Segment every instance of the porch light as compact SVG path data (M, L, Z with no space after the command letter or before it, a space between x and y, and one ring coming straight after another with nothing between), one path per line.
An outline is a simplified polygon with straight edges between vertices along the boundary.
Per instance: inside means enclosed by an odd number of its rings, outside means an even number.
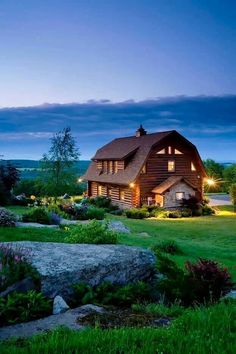
M83 179L82 178L78 178L78 183L84 182L83 181Z
M129 184L130 188L134 188L135 184L133 182Z
M216 183L216 181L211 178L207 178L206 181L206 183L210 186L214 186Z

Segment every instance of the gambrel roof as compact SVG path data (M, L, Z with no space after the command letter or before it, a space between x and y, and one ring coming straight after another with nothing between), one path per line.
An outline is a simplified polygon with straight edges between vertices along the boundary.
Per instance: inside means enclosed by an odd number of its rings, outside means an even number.
M91 163L87 171L83 177L83 179L90 181L94 181L102 183L107 183L123 185L128 185L137 179L143 166L147 159L149 154L153 148L164 141L168 137L172 135L176 135L185 141L196 153L196 155L199 160L203 174L205 175L205 171L201 159L195 146L176 131L172 129L171 131L161 132L143 135L138 137L134 136L115 139L98 150L93 158ZM102 173L97 168L97 161L104 160L110 161L113 160L124 160L128 158L130 159L124 170L120 170L116 173L111 174Z

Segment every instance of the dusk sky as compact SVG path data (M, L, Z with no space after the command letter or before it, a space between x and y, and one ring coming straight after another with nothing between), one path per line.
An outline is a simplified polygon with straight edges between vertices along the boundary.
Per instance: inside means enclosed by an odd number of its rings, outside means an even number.
M236 0L231 0L97 0L34 0L0 0L0 154L5 158L38 159L47 151L51 135L66 126L70 126L81 150L81 159L87 159L93 156L96 149L113 138L133 134L140 123L150 132L175 129L196 144L203 158L211 157L219 161L236 160Z

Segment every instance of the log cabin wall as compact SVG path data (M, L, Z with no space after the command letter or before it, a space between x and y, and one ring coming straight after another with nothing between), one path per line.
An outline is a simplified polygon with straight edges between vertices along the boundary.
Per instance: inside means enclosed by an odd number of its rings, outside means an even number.
M201 198L202 197L203 181L199 160L194 149L187 144L186 142L172 137L171 139L166 139L164 143L158 145L152 150L146 162L146 173L140 174L137 183L140 187L140 195L141 203L143 204L147 203L147 197L155 197L151 192L153 188L154 188L171 176L182 176L189 180L198 190L196 195ZM175 172L168 172L168 161L175 161ZM191 163L193 163L197 171L191 171ZM176 149L184 154L174 154L174 149ZM163 149L165 149L165 154L156 154ZM171 150L168 148L171 147Z
M139 189L137 185L133 188L132 188L125 186L112 185L108 184L103 184L95 182L91 182L89 183L88 192L90 197L96 197L99 195L106 197L110 197L113 203L118 205L119 207L123 209L128 208L135 206L139 206L139 200L140 202L139 193ZM122 196L125 199L121 199Z

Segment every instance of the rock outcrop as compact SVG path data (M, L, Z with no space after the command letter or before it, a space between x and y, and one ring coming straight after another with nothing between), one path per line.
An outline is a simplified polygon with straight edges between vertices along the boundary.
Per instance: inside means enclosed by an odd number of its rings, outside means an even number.
M133 247L121 245L105 245L71 244L61 243L39 242L22 241L18 242L10 243L11 247L24 254L26 258L38 271L41 279L41 291L47 296L53 298L57 295L62 296L67 301L73 293L73 285L83 282L93 286L97 285L105 281L110 281L111 283L123 285L141 280L146 280L151 278L154 272L155 258L154 254L149 250L137 247Z

